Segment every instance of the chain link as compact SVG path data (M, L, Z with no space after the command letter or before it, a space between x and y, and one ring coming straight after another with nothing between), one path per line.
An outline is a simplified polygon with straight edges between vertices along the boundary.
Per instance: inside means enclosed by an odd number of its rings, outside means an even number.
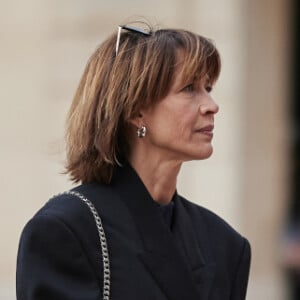
M97 211L92 202L88 199L82 194L78 192L74 191L67 191L57 195L57 196L62 195L72 195L78 198L84 202L88 207L93 215L96 225L98 232L101 248L102 259L103 267L103 300L109 300L110 294L110 263L107 242L104 230L101 219Z

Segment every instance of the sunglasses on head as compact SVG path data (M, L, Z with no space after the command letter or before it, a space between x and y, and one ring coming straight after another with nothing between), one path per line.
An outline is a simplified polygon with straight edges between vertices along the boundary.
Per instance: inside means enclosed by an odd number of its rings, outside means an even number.
M122 29L125 30L137 33L139 33L146 36L150 36L150 32L148 32L142 29L132 26L123 25L119 25L118 28L117 38L116 45L116 54L118 53L120 40L121 33Z

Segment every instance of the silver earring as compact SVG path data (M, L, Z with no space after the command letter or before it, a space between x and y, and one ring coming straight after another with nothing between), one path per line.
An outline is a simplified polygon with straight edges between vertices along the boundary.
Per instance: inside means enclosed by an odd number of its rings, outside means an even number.
M145 126L143 124L141 127L137 129L136 134L137 132L137 137L142 138L146 136L147 130Z

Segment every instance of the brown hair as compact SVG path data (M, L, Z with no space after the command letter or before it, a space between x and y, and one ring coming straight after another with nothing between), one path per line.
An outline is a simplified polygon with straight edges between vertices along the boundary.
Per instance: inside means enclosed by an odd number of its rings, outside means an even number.
M164 29L155 31L150 29L150 35L125 30L121 31L118 54L115 49L117 37L116 33L112 35L97 48L90 58L83 74L68 114L66 135L67 149L67 158L66 171L74 182L89 182L94 180L105 183L110 182L115 166L125 159L130 148L127 137L128 120L138 115L141 108L145 108L162 99L167 95L173 82L178 60L178 50L183 56L182 78L186 83L194 81L195 77L200 78L207 74L212 84L217 80L221 66L219 53L211 41L201 36L185 30Z

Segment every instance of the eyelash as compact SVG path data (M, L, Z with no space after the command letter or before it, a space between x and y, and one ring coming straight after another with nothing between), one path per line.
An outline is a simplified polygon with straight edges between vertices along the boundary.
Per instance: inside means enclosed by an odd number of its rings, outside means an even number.
M194 85L192 84L190 84L186 86L181 90L184 92L193 92L194 90Z
M195 91L194 84L190 84L186 86L181 90L184 92L193 92ZM213 89L212 86L206 86L205 89L209 94L212 90Z

